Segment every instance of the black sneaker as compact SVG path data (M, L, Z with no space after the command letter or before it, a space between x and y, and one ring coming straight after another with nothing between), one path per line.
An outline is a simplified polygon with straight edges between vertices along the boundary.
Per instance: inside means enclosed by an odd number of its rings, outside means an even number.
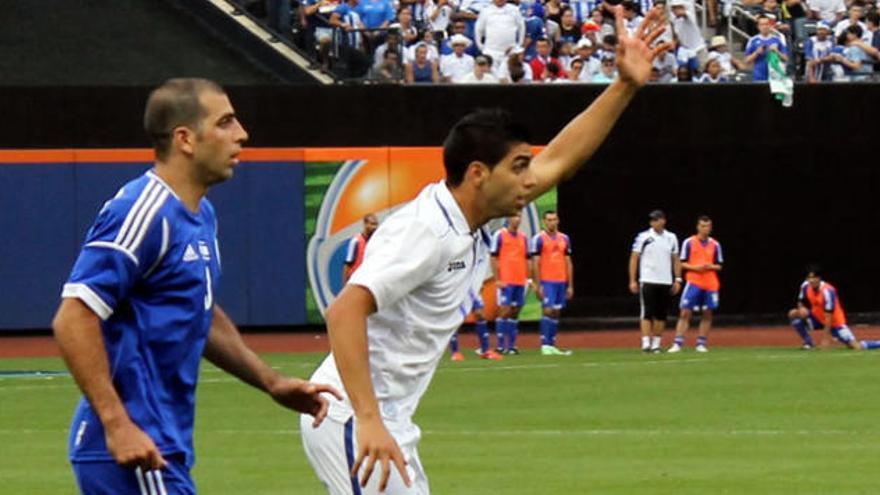
M506 354L511 355L518 355L520 354L517 348L511 348L506 351Z

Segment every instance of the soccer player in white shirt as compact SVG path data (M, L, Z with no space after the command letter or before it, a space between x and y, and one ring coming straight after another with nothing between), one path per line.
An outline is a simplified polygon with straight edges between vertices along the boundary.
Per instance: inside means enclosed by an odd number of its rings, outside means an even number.
M469 294L483 282L481 274L488 260L488 235L484 226L489 220L517 213L527 204L575 172L593 155L635 94L650 76L653 57L669 47L649 48L661 31L653 29L657 16L651 14L637 36L621 35L618 51L619 77L583 112L575 118L534 158L524 129L502 111L482 111L466 116L454 126L444 144L445 180L426 186L415 199L387 218L369 241L364 262L325 314L332 352L313 375L345 390L344 400L332 403L326 421L314 430L308 417L301 430L305 451L318 476L332 494L357 493L428 494L428 483L416 450L421 431L411 420L450 339L470 309ZM624 34L622 14L617 10L617 25Z

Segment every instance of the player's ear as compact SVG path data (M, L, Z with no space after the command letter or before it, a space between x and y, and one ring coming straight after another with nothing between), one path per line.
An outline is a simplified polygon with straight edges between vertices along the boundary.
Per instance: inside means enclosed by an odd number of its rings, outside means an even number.
M172 132L172 147L176 148L186 155L192 155L194 150L195 132L190 128L183 126L178 126Z
M487 179L491 171L487 165L480 161L472 161L468 166L465 173L465 179L474 182L475 185L479 185Z

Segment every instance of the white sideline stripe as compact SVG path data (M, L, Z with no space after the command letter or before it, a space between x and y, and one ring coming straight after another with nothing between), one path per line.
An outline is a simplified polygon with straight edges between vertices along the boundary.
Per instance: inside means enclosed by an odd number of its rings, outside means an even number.
M721 361L724 359L698 358L677 359L676 358L663 360L642 360L622 361L594 362L582 363L578 362L545 364L531 364L500 366L473 367L467 368L449 367L437 370L439 371L466 372L480 372L500 370L517 370L540 369L547 369L567 367L590 367L619 366L652 364L683 364L696 362Z

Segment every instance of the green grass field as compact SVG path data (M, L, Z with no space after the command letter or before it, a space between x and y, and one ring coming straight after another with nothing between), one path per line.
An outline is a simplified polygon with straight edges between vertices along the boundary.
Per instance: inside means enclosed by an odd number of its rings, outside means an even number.
M496 363L470 358L462 363L443 362L416 418L424 432L419 451L435 494L801 494L877 494L880 430L876 429L879 404L876 374L880 353L852 353L842 350L809 353L787 349L713 349L712 353L645 356L633 350L585 350L569 358L537 356L534 351ZM302 453L295 416L210 366L205 367L200 385L196 437L198 462L193 474L202 494L305 494L323 493ZM75 492L66 459L66 429L78 394L70 378L0 377L0 494L69 494ZM272 364L291 374L308 375L322 357L314 354L267 355ZM63 370L58 359L0 360L0 370Z

